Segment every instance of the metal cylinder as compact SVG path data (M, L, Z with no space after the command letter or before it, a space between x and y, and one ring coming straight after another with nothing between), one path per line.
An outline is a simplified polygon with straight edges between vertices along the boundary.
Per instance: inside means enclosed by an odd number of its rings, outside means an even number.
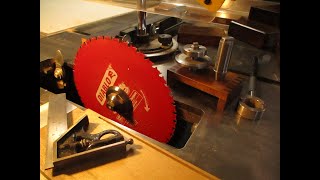
M140 11L138 11L138 24L137 35L142 36L143 36L147 34L146 19L146 12Z
M251 120L260 120L262 117L266 109L266 106L263 100L255 96L248 95L246 96L240 100L237 110L237 113L242 117Z
M146 18L146 12L142 11L139 10L145 10L146 6L146 0L137 0L137 9L140 9L137 11L138 15L138 24L137 35L139 36L143 36L147 35L147 31Z
M230 59L231 58L232 50L234 42L234 38L230 36L225 36L227 37L222 37L219 43L218 51L217 54L214 68L215 74L215 80L219 81L223 81L225 77L227 72Z
M255 96L255 91L256 85L255 85L257 73L258 71L258 58L259 57L255 56L253 58L253 66L251 74L249 79L248 92L250 96Z

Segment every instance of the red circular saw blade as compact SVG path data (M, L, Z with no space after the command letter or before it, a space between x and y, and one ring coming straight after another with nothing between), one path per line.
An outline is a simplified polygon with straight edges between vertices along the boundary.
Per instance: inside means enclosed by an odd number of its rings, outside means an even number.
M144 54L137 52L137 48L130 46L124 42L119 42L119 40L108 37L97 37L88 40L78 49L74 63L74 79L77 90L85 107L91 109L104 116L139 132L158 141L167 143L173 135L176 123L176 118L174 102L171 92L163 78L157 69L152 67L152 62L145 58ZM117 85L124 90L129 96L133 105L133 118L135 121L135 125L128 123L125 118L107 108L106 103L106 98L105 94L108 87Z

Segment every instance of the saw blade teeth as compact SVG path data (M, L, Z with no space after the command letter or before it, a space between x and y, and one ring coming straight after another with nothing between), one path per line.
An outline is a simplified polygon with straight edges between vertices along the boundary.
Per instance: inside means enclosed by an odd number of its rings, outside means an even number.
M140 126L132 127L133 129L154 139L165 143L169 141L174 131L172 130L176 123L176 108L174 105L174 100L164 78L158 68L154 66L152 61L144 56L146 55L137 51L137 47L128 45L126 42L122 42L117 38L112 39L108 36L97 36L95 40L91 38L85 44L81 46L76 54L74 69L74 79L76 87L84 107L89 108L105 116L113 119L117 122L122 122L112 112L106 111L105 106L101 106L101 98L96 96L97 90L109 65L112 65L113 70L118 74L115 85L124 82L124 86L130 87L130 92L137 92L137 98L143 98L136 114L138 120L142 118L142 121L139 121ZM160 126L155 127L153 122L148 121L153 117L156 122L161 122ZM163 97L159 102L159 97ZM151 110L146 110L149 106ZM148 128L141 129L143 126ZM141 113L149 111L149 113ZM157 117L153 116L157 113Z
M138 52L138 49L134 46L130 46L130 49L136 51L134 52Z
M145 59L146 56L144 56L146 55L136 50L138 55L140 56L138 57Z
M164 84L166 84L166 82L164 78L162 77L164 76L158 76L160 77L160 81ZM161 75L160 73L159 75Z
M88 41L88 40L84 41L80 46L80 48L81 48L86 45L87 45Z
M151 62L152 63L152 67L159 73L157 73L161 78L162 76L162 75L160 71L157 66L153 66L153 63Z
M79 47L78 49L81 49L82 48L84 43L82 43ZM78 56L79 52L78 50L76 53L76 56Z
M144 60L148 63L148 65L153 67L154 69L155 67L153 65L152 61L149 61L151 60L147 58L147 59ZM145 58L145 55L143 53L143 58Z
M126 43L119 41L119 45L124 48L127 48L128 47Z
M125 41L126 42L122 42L125 43L128 47L131 46L129 42Z
M120 41L118 42L126 46L127 48L128 46L128 42L124 41Z
M119 43L120 44L122 45L120 46L127 46L125 43L120 40ZM117 37L117 39L118 39L118 38Z
M111 38L111 40L112 40L119 43L121 41L117 38Z

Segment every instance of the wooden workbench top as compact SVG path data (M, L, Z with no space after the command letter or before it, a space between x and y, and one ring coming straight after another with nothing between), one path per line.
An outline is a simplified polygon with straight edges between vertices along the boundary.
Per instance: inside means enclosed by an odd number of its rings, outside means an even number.
M76 167L72 167L63 173L55 176L52 175L52 169L44 170L47 136L47 131L46 126L40 129L40 172L48 179L87 179L85 180L94 179L136 179L134 180L143 179L211 179L218 179L218 178L208 173L163 149L135 135L128 130L118 125L117 123L102 116L89 109L83 111L79 109L76 109L68 114L68 117L74 124L84 113L88 115L89 121L89 127L88 132L92 133L96 133L106 129L113 129L118 131L126 138L131 138L135 141L133 145L127 145L129 150L127 156L121 159L85 169L86 164L81 164Z

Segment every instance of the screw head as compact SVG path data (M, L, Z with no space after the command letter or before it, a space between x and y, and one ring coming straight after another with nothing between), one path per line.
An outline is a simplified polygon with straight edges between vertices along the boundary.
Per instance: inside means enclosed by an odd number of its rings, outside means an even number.
M210 0L204 0L204 3L207 5L209 5L213 2Z

